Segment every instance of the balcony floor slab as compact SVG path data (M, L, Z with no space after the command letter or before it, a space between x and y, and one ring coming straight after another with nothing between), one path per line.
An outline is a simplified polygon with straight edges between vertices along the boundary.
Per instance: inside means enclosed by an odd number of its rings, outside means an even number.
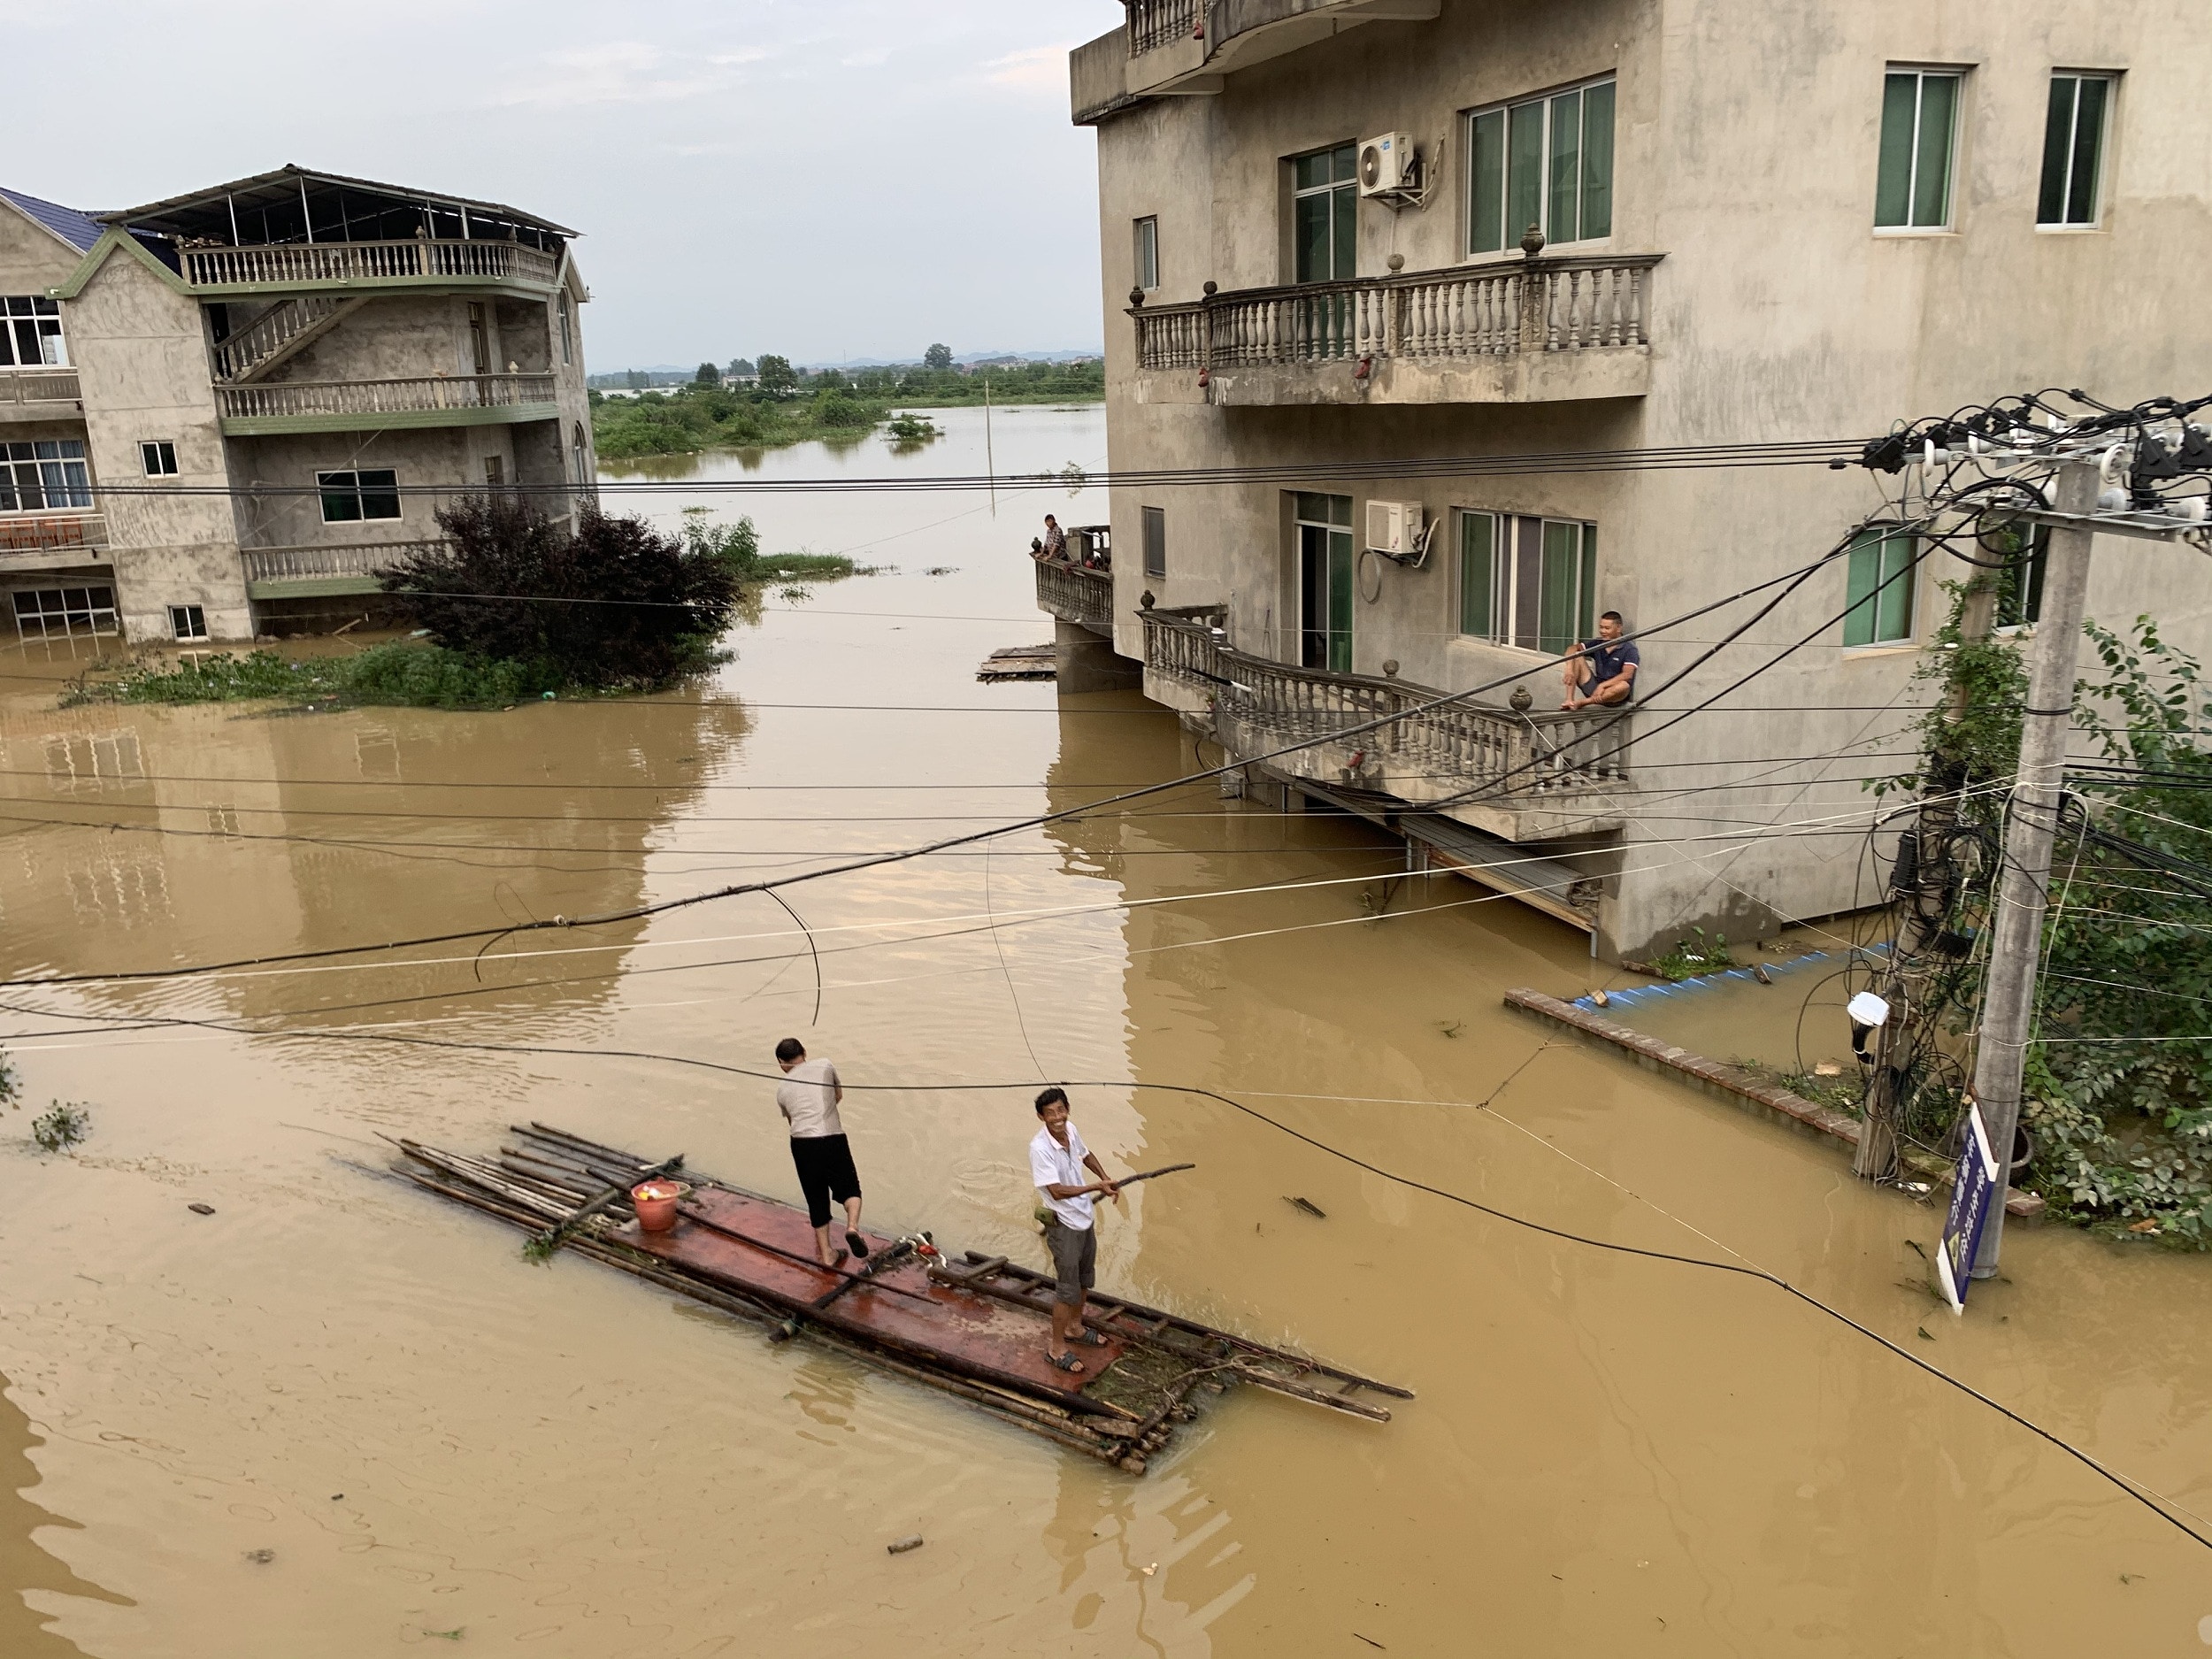
M1351 360L1214 368L1209 388L1197 388L1195 371L1155 371L1140 377L1139 402L1210 402L1218 406L1257 406L1515 403L1642 397L1650 388L1650 353L1646 347L1610 347L1452 359L1380 359L1363 379ZM1163 380L1156 396L1144 381Z
M220 424L225 437L253 437L304 434L438 428L558 420L561 412L557 403L535 403L482 407L375 412L319 413L224 418Z

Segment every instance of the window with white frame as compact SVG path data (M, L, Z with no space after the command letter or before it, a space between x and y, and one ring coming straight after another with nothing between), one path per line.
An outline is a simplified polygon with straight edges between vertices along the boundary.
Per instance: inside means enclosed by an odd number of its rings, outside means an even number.
M1847 648L1906 643L1914 638L1915 568L1917 563L1918 537L1899 526L1870 526L1854 537L1848 559L1847 598L1848 606L1844 621L1843 644Z
M1951 184L1962 77L1958 71L1892 67L1886 77L1880 129L1875 226L1878 230L1944 229L1951 223Z
M201 641L209 638L203 606L196 604L172 604L167 609L173 635L178 641Z
M58 302L50 298L26 296L0 296L0 369L67 366L69 362Z
M1596 524L1474 509L1459 509L1459 631L1465 635L1556 656L1594 634L1597 534Z
M1356 273L1357 215L1356 147L1347 144L1295 157L1292 163L1294 280L1301 284L1352 278Z
M1133 220L1133 286L1148 292L1159 287L1157 220L1155 217L1146 217Z
M571 301L568 293L565 290L558 296L557 309L562 361L565 365L572 361L572 341Z
M179 471L174 444L168 441L145 441L139 443L144 475L150 477L174 476Z
M316 475L325 524L402 518L402 511L395 469L352 469L342 471L319 472Z
M83 634L115 634L120 630L111 587L104 586L16 591L12 597L19 633L25 638L65 638Z
M2112 76L2076 73L2055 73L2051 81L2039 201L2038 225L2047 227L2090 227L2099 223L2102 159L2113 84Z
M1301 665L1346 673L1352 672L1356 558L1352 527L1354 502L1352 496L1297 491L1293 496L1293 519L1296 545Z
M50 440L0 443L0 513L89 509L92 500L83 442L79 440Z
M1602 240L1612 233L1616 81L1609 77L1555 93L1474 111L1468 116L1469 252L1479 255L1514 249L1532 225L1552 244Z

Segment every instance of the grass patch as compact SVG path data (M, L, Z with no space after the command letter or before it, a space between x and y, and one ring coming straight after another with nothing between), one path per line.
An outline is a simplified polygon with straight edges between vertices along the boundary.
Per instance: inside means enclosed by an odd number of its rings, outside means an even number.
M221 652L169 666L157 662L133 664L111 680L79 681L64 706L94 703L180 704L258 701L353 706L405 706L458 710L503 708L571 690L548 665L485 660L426 642L393 641L346 657L291 658L267 649L240 655Z

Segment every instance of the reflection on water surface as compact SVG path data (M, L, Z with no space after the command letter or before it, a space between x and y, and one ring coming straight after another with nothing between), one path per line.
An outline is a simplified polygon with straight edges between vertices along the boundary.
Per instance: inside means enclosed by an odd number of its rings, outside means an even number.
M2 1146L0 1364L42 1425L35 1494L0 1530L12 1586L86 1653L279 1656L442 1637L590 1655L1370 1652L1822 1654L2184 1650L2212 1605L2186 1540L2021 1432L1755 1284L1586 1251L1439 1204L1167 1085L1222 1089L1371 1163L1568 1228L1686 1253L1742 1250L2200 1510L2212 1503L2211 1325L2200 1266L2022 1230L2007 1282L1955 1321L1919 1291L1930 1213L1851 1184L1834 1153L1507 1016L1506 987L1581 988L1584 941L1470 887L1408 885L1399 848L1345 820L1224 803L1210 787L789 892L820 957L763 898L449 948L9 995L11 1043L32 1098L87 1102L95 1135L67 1160ZM900 568L766 607L713 684L663 698L457 716L379 710L271 721L238 709L55 710L51 662L17 653L0 680L0 960L11 978L206 962L616 910L1087 800L1189 768L1189 740L1140 699L972 680L990 649L1045 638L1022 551L1041 511L1102 518L1095 495L717 495L639 497L671 523L688 499L758 518L764 548L844 551ZM786 1349L572 1258L532 1267L508 1234L385 1179L385 1132L487 1149L530 1117L795 1192L767 1083L651 1058L675 1055L759 1069L791 1032L839 1062L872 1218L1034 1258L1024 1155L1041 1079L1071 1079L1078 1121L1112 1168L1194 1160L1198 1174L1132 1192L1101 1238L1107 1284L1415 1385L1422 1396L1382 1429L1260 1397L1232 1399L1168 1466L1136 1483L799 1344ZM684 480L983 470L979 411L953 411L926 451L705 457ZM1000 472L1103 462L1097 411L1014 410L995 417ZM1747 1001L1707 1027L1758 1053L1773 1005Z

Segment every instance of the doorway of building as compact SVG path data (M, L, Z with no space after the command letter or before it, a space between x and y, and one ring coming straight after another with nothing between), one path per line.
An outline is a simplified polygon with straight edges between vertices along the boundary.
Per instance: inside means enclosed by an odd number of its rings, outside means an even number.
M1301 665L1339 672L1351 672L1354 555L1351 525L1353 503L1351 497L1302 492L1295 494L1294 516L1300 595Z

